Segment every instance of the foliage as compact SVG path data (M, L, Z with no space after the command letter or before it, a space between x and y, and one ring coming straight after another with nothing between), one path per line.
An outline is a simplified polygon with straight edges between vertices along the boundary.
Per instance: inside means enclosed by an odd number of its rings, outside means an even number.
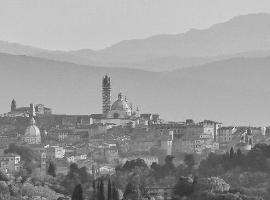
M174 194L180 197L188 196L192 194L194 190L194 180L190 177L180 177L174 189Z
M40 159L40 157L30 148L26 146L21 146L13 143L9 145L8 149L5 150L5 153L14 153L20 155L22 163L23 163L24 168L28 174L31 174L34 169L37 168L37 163L39 163Z
M101 179L98 185L98 200L105 200L104 189L104 184L102 179Z
M65 189L65 194L71 194L71 192L78 184L82 184L83 185L88 183L91 181L91 177L90 176L87 172L85 167L79 168L78 169L78 165L74 163L73 162L70 166L70 169L68 173L61 182L60 185L64 187Z
M48 171L47 171L49 175L54 176L52 177L56 177L56 168L54 163L52 162L49 163Z
M232 194L234 193L216 193L210 192L206 192L195 198L193 199L196 200L263 200L262 198L258 197L250 197L243 194L238 193Z
M147 165L143 159L138 158L138 159L133 160L129 161L125 161L127 162L123 165L122 170L127 171L131 171L136 168L148 168Z
M44 186L35 186L29 183L25 183L22 187L22 195L27 197L30 198L35 197L33 196L38 196L47 198L47 200L54 200L61 196L62 195L58 194L54 191L49 188L50 187Z
M269 171L269 168L268 161L270 158L270 145L261 144L257 144L246 154L244 154L238 149L236 153L233 148L231 148L230 153L219 155L212 153L210 153L206 159L206 160L201 161L199 168L199 171L200 175L205 176L213 175L215 176L220 175L226 172L234 169L238 167L242 170L245 171Z
M156 180L163 179L167 176L175 176L176 174L176 168L173 162L174 157L172 156L167 156L165 159L165 164L163 165L162 166L156 163L152 163L151 167L153 176L154 176Z
M195 160L193 154L187 154L184 159L184 161L187 166L189 171L191 171L195 164Z
M13 153L17 154L21 156L21 160L22 160L27 163L29 163L34 160L40 160L39 156L35 154L33 150L30 148L26 146L20 146L13 143L9 145L8 149L5 150L5 153Z
M116 184L111 185L113 186L112 189L112 199L115 200L120 200L119 192L115 185Z
M79 184L74 188L72 196L72 200L83 200L83 193L81 184Z
M6 175L0 170L0 181L8 181L8 179Z
M10 194L8 185L3 181L0 181L0 200L9 200L10 198Z
M208 178L203 178L199 179L197 183L196 182L196 186L200 188L200 190L205 190L213 192L228 192L231 186L222 179L218 177L210 177Z
M140 187L140 182L139 177L138 175L134 175L131 179L131 181L127 184L124 194L124 199L135 200L139 200L140 198L141 200L142 194Z
M111 200L112 198L112 188L111 179L109 178L108 182L108 186L107 189L108 187L107 192L108 192L107 196L107 200Z

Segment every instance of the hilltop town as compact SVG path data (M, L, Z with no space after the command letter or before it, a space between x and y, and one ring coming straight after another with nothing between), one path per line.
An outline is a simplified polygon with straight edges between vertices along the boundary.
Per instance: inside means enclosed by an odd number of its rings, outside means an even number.
M180 166L179 174L188 169L184 167L181 171L181 166L188 166L192 170L198 170L205 159L209 159L209 155L223 156L229 153L229 156L238 155L248 155L256 145L270 145L270 127L232 126L223 126L222 122L214 120L203 120L195 123L191 118L181 122L166 121L158 113L144 113L140 108L129 103L126 97L120 92L116 100L111 99L111 89L122 89L113 87L110 76L106 75L101 80L102 112L98 114L73 115L53 114L53 109L47 107L42 104L31 103L29 107L18 107L15 99L12 100L10 112L1 114L0 121L0 169L3 176L8 177L32 177L52 175L54 177L70 175L72 168L86 175L95 180L99 180L103 177L114 176L120 171L124 171L138 165L155 171L158 180L144 186L155 195L162 189L162 196L169 195L177 180L175 175L171 175L170 167L164 171L163 167L170 163L174 166ZM65 189L54 191L67 197L73 189L74 183L66 185ZM124 190L125 184L121 183L124 179L117 182L118 188ZM166 180L167 176L174 180ZM190 174L186 171L185 175Z

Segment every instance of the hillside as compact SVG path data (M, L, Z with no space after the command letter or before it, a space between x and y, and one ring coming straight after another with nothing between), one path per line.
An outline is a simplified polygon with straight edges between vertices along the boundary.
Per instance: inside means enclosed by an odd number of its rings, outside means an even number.
M99 113L101 109L101 77L107 73L112 77L113 91L113 100L116 99L117 93L120 91L127 95L128 99L135 106L139 106L142 111L149 112L160 113L162 117L171 120L181 121L187 118L192 118L196 120L201 120L207 118L225 122L225 124L231 124L232 122L240 124L258 124L265 125L269 124L268 110L270 99L270 92L268 75L270 72L270 57L264 58L237 58L216 62L202 66L188 68L171 72L158 73L140 70L118 68L92 67L61 62L52 61L33 57L0 54L0 68L2 72L0 75L0 83L2 87L0 102L0 113L7 112L10 107L10 101L15 98L19 107L26 105L32 102L43 103L52 108L55 113L84 114Z

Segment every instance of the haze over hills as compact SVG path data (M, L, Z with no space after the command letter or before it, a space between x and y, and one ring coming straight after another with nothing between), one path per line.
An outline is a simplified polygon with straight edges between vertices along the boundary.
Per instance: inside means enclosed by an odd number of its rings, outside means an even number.
M270 56L270 14L251 14L235 17L227 22L216 24L207 29L203 30L192 29L188 32L174 35L157 35L149 38L141 39L128 40L120 42L102 50L96 51L86 49L75 51L50 51L12 43L0 42L0 52L9 53L17 55L27 55L60 61L64 61L78 64L117 67L134 68L155 71L159 71L177 69L209 63L215 61L242 56L246 57L249 56L253 57Z
M43 103L53 109L55 113L84 114L101 113L101 77L107 73L112 77L113 93L113 101L115 100L118 92L121 91L127 96L129 101L133 103L134 107L138 106L144 112L160 113L163 118L171 120L181 121L187 118L192 118L196 120L208 119L212 119L221 121L228 125L235 123L235 124L268 125L269 121L270 87L269 89L270 57L260 58L235 58L204 65L196 67L192 67L171 72L153 72L134 69L114 68L78 65L65 62L53 61L39 58L6 54L0 54L0 83L5 89L1 91L0 106L1 113L9 111L11 98L16 98L18 106L25 106L32 102L37 103Z

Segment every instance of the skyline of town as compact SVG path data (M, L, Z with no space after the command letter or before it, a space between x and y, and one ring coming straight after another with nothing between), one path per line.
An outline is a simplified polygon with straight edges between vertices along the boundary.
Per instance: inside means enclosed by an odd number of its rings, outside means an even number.
M270 199L270 120L269 116L270 98L270 0L203 0L87 0L83 1L65 0L0 0L0 83L1 87L0 104L0 200L266 200Z

